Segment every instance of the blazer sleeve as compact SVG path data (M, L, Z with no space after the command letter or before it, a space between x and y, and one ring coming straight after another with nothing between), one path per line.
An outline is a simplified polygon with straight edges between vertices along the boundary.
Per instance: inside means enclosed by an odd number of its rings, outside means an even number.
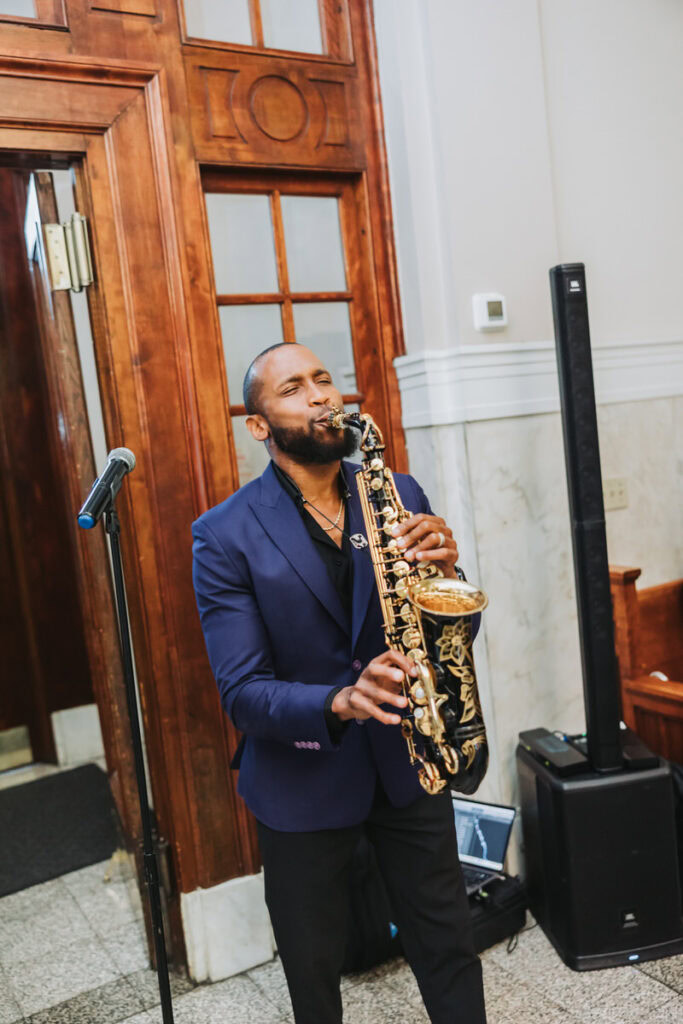
M332 686L277 679L274 673L268 635L254 596L250 578L240 570L206 523L198 520L193 525L193 579L198 609L210 663L218 686L222 705L236 727L246 735L281 741L286 744L310 749L335 750L339 747L330 738L325 717L325 703Z

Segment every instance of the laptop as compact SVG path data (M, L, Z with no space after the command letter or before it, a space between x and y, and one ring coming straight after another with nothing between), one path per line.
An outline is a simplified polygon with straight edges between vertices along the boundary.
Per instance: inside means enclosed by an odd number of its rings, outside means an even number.
M459 853L468 896L484 888L491 880L504 878L503 866L516 812L515 808L476 801L452 796Z

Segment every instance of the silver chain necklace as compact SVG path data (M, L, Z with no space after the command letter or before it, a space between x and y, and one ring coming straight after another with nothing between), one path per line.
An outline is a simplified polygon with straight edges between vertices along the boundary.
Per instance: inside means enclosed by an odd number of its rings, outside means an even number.
M338 525L343 507L344 503L344 497L342 497L339 512L335 521L331 520L315 506L302 496L303 504L308 505L321 515L331 526L327 528L321 527L325 532L330 532L335 526L339 529L342 535L348 538L353 547L358 550L362 550L368 547L368 542L365 536L361 533L357 533L352 535Z
M324 527L320 524L321 528L326 532L330 532L337 527L341 517L344 505L344 497L341 498L338 512L334 522L331 520L306 498L302 496L304 504L308 505L327 521L327 522L332 524L328 527Z

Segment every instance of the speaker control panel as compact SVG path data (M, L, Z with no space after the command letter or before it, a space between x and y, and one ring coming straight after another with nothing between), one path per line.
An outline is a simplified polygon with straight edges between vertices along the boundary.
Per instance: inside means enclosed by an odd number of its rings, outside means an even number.
M588 769L588 760L582 753L560 736L543 728L538 728L519 733L520 744L535 758L552 771L561 776L572 775Z

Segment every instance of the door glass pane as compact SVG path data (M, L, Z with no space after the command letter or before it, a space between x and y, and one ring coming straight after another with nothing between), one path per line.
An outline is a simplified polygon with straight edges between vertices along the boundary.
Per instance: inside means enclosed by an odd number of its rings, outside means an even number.
M348 302L298 303L293 306L296 341L305 345L319 356L324 366L331 372L334 384L343 393L353 393L357 391L352 345Z
M310 53L323 54L323 49L318 0L260 0L265 47L270 48L285 49Z
M226 306L220 307L219 312L230 399L232 405L242 404L242 387L244 376L249 365L256 355L270 346L283 341L280 305L273 305Z
M14 17L33 18L37 17L36 6L34 0L0 0L0 16L5 15Z
M184 7L187 32L188 36L223 42L230 42L252 46L252 39L248 0L195 0L185 0Z
M297 196L282 196L281 200L289 274L290 289L294 292L329 291L346 291L346 286L342 241L339 218L338 201L336 197Z
M267 195L207 193L206 202L217 294L275 293L279 291L277 276L275 251L269 199Z
M266 467L269 461L269 455L264 443L256 440L252 437L246 425L246 416L232 416L232 422L233 434L237 459L239 479L239 485L241 486L260 475Z

